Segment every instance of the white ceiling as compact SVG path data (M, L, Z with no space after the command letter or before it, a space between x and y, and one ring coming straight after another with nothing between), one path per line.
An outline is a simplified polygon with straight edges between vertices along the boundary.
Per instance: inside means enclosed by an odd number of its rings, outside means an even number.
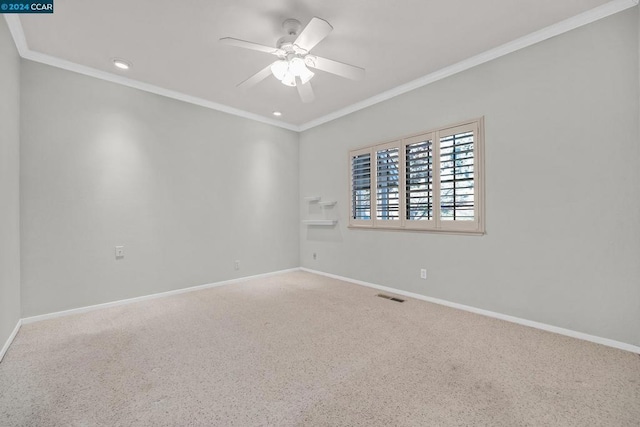
M165 0L56 0L54 15L22 15L11 27L15 39L22 26L26 43L23 47L34 60L41 54L63 60L86 67L105 73L115 74L212 103L215 108L272 120L274 109L284 114L279 120L284 127L299 129L334 117L355 104L368 104L366 100L423 77L508 43L518 47L513 41L550 26L567 25L567 19L581 14L586 22L590 16L598 18L635 4L637 0L456 0L302 0L191 0L178 2ZM316 96L315 102L305 104L300 101L295 88L284 86L272 76L247 91L237 90L236 85L276 59L268 54L224 45L218 42L221 37L233 37L272 46L283 35L281 24L285 18L296 18L304 25L314 16L327 20L335 29L311 53L366 68L366 77L361 81L352 81L318 71L312 81ZM121 73L111 64L114 57L124 58L134 64L131 70Z

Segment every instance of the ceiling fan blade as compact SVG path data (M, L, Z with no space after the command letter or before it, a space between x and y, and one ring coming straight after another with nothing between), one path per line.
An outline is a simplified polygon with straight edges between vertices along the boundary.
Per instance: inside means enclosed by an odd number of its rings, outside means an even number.
M238 88L248 89L258 83L265 79L272 74L271 69L271 64L266 67L252 76L237 85Z
M286 54L283 50L276 48L263 45L234 38L227 37L219 39L219 42L229 45L244 48L263 52L272 54L277 56Z
M317 17L313 17L312 19L302 31L294 42L294 44L308 52L327 36L334 28L326 21Z
M314 92L310 82L303 84L299 77L296 77L296 86L300 97L303 102L306 103L312 102L315 98Z
M359 67L343 63L326 58L309 55L304 59L307 66L354 80L359 80L363 78L365 74L365 70Z

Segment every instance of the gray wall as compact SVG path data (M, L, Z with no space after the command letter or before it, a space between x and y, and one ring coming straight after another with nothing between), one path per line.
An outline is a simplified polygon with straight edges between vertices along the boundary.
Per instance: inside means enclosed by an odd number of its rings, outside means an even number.
M300 146L301 196L318 195L339 201L332 213L340 219L335 229L301 227L301 265L311 268L634 344L640 346L640 152L638 122L638 9L634 8L514 53L303 133ZM349 149L485 115L487 235L479 237L393 231L348 229L348 194L347 153ZM319 214L301 202L301 217ZM428 268L428 281L419 280L419 268Z
M287 131L27 61L22 61L22 138L21 173L23 317L297 266L312 268L640 345L640 262L640 162L638 8L632 9L297 135ZM483 115L486 119L487 236L478 237L424 233L348 229L347 150L353 148ZM18 218L18 58L3 21L0 25L1 182L0 341L7 337L20 314ZM335 229L299 227L299 215L321 214L300 201L298 194L338 199L338 205L328 212L341 220ZM113 251L115 245L125 245L125 258L116 262ZM419 280L419 268L428 268L428 281ZM233 270L233 260L241 260L241 270Z
M298 158L298 137L296 133L36 63L22 61L21 180L22 236L22 288L24 317L295 267L299 265ZM114 246L125 245L125 258L117 261L114 256ZM240 260L240 270L234 270L234 260Z
M0 350L3 346L20 318L20 246L19 181L19 160L20 64L20 60L5 20L0 17Z

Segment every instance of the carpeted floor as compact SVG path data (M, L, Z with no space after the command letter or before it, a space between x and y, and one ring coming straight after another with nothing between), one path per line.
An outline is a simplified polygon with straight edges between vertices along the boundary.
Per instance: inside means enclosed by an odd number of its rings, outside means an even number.
M260 425L411 426L486 425L495 426L640 426L640 356L634 354L412 299L399 303L376 297L375 290L303 272L297 272L35 323L23 326L0 366L0 426L247 426Z

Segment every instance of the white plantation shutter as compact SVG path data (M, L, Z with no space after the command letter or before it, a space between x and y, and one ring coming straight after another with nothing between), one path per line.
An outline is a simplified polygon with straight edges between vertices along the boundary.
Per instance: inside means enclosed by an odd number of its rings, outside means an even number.
M438 133L439 143L439 228L457 230L472 230L478 227L477 191L478 187L477 162L476 152L478 128L476 123L469 124L443 130Z
M350 157L351 169L351 213L350 224L355 225L359 224L361 225L372 224L371 190L372 176L371 152L367 149L352 153Z
M484 234L483 125L483 118L480 119L387 143L372 146L350 152L351 182L351 212L350 225L376 228L402 228L410 230L422 230Z
M400 226L400 208L401 204L400 193L401 185L400 181L401 177L400 172L400 146L399 142L395 142L376 147L375 153L376 163L375 185L376 191L375 218L375 222L383 222L388 226Z
M425 228L434 226L433 158L433 133L407 139L404 144L405 196L405 211L404 218L408 227L414 227Z

